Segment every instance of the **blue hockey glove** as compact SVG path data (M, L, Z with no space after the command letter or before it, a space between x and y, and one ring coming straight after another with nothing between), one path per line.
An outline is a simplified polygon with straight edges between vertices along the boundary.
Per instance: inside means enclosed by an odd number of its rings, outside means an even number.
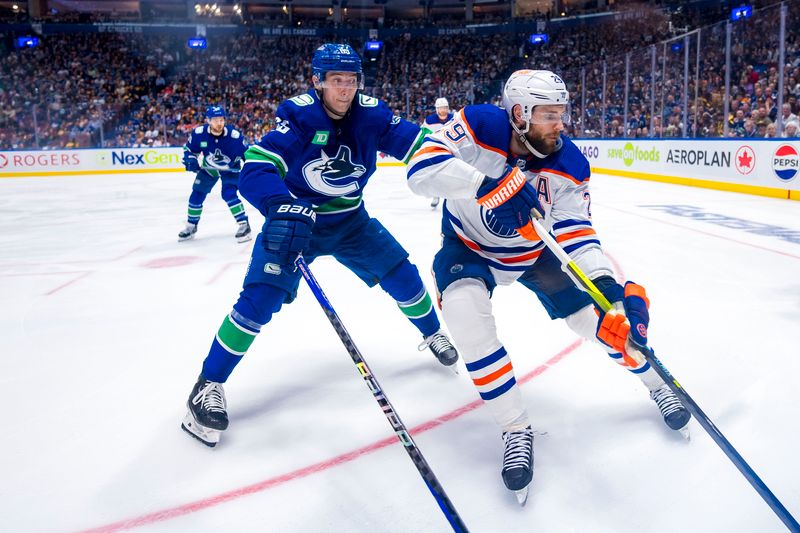
M198 172L200 169L199 162L196 155L192 154L191 152L185 151L183 155L183 164L186 170L190 172Z
M598 288L614 306L612 310L600 314L598 323L597 336L601 342L621 353L626 354L626 342L629 338L637 346L647 346L647 329L649 325L649 301L643 287L632 282L627 282L624 288L609 276L603 276L593 281Z
M300 200L295 200L290 197L282 196L268 203L267 218L263 229L262 244L267 251L277 257L280 264L290 266L309 244L316 215L310 203Z
M497 179L486 177L477 192L477 200L480 205L490 210L497 221L503 226L516 229L523 237L534 240L538 240L530 222L531 212L535 211L534 216L540 218L544 213L535 190L527 181L523 172L516 167L507 166L504 175Z

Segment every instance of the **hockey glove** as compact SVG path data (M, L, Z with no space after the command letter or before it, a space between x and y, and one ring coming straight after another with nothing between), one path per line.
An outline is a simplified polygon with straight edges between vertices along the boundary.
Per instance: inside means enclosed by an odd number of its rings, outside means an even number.
M199 162L197 156L191 152L185 151L183 155L183 164L186 170L190 172L198 172L200 169Z
M267 252L272 254L278 258L278 262L283 265L291 265L297 257L308 246L315 221L316 215L310 203L300 200L295 200L290 197L283 196L276 199L268 204L267 217L263 230L262 243Z
M632 282L626 282L624 289L612 280L613 285L607 282L611 277L606 276L593 280L595 284L614 305L613 309L600 315L598 323L597 336L600 341L621 353L626 354L626 342L628 338L636 346L643 347L647 345L647 329L649 325L649 301L643 287Z
M480 205L489 210L499 223L503 226L516 229L523 237L533 240L538 239L530 221L532 215L540 219L544 213L535 190L527 181L524 173L516 167L507 166L505 174L501 178L497 179L486 177L477 192L477 200Z

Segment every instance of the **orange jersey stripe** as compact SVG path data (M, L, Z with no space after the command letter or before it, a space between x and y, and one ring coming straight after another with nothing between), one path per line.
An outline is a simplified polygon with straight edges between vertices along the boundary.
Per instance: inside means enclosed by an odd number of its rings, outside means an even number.
M505 258L491 257L493 259L506 264L521 262L538 257L542 253L544 249L543 249L530 252L517 256ZM483 253L479 245L476 243L467 239L459 233L457 231L456 234L465 245L472 250Z
M506 158L508 157L508 153L502 150L485 144L480 142L475 135L474 132L468 122L462 109L459 114L470 135L475 142L477 144L483 148L494 152Z
M521 262L538 257L542 253L543 249L537 250L517 256L509 258L494 258L497 260L505 264L511 264Z
M427 153L442 153L452 155L452 152L443 147L437 146L428 147L418 150L412 157L412 159Z
M556 237L556 241L560 243L567 240L579 237L591 235L596 235L595 230L591 229L583 229L564 234L562 234Z
M474 384L478 386L485 385L495 380L499 377L513 370L512 363L510 362L498 370L481 378L473 379Z
M567 173L560 171L552 169L547 168L543 168L538 171L541 172L546 172L558 175L567 179L579 185L583 183L588 183L590 177L588 177L582 182L578 180L571 175Z

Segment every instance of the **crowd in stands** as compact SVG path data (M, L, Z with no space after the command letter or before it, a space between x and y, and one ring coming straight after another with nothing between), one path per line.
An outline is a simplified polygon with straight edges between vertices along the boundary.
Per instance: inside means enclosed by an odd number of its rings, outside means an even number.
M726 12L709 9L677 15L660 10L630 12L630 17L601 24L581 25L552 34L546 45L526 45L526 35L511 32L488 35L454 35L417 38L402 36L384 40L384 52L377 63L365 62L368 86L365 92L384 99L399 114L417 122L433 111L433 100L444 95L455 110L469 103L499 103L500 88L508 74L518 68L545 68L561 74L572 93L573 120L568 133L581 137L683 137L717 137L762 137L797 136L800 107L800 45L796 28L800 27L800 5L790 1L785 46L783 107L778 109L778 8L758 9L751 20L734 23L729 116L724 115L725 22ZM202 123L205 106L219 103L227 109L231 122L253 143L274 126L275 111L280 101L309 89L311 56L322 37L271 37L252 32L212 40L206 50L188 50L183 39L174 36L110 33L47 35L36 48L0 52L0 149L95 147L100 146L173 146L183 144L192 128ZM684 48L671 48L683 38L663 45L665 39L700 27L699 81L696 77L697 35L689 36L689 79L684 97ZM652 44L656 50L656 68L652 70ZM626 85L626 54L631 69ZM778 131L777 114L782 114L782 129ZM359 50L364 43L351 42Z

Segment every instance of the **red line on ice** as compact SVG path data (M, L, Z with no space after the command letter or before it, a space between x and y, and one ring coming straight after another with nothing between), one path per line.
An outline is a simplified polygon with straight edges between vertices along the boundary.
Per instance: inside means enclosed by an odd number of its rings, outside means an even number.
M261 492L276 486L323 471L354 460L360 457L397 443L398 438L394 435L368 445L321 462L256 483L193 502L86 530L81 533L112 533L167 520L196 512L255 493ZM411 429L410 433L414 436L442 425L480 407L484 402L478 399L444 415L423 423ZM523 376L518 382L524 384L541 375L549 368L573 352L583 343L583 339L577 339L545 362Z

